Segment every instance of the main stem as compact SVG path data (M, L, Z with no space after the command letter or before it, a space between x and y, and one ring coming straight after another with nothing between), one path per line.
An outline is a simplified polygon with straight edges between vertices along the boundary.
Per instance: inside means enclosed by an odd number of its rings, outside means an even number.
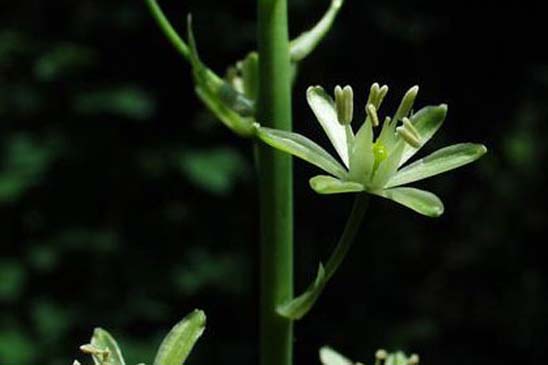
M293 211L292 162L290 156L277 151L263 144L258 144L258 162L260 185L261 244L260 263L261 270L260 311L260 365L292 365L293 325L291 320L278 316L275 307L293 298ZM257 104L257 121L265 126L283 130L292 130L291 100L290 65L287 12L287 0L258 0L259 94Z

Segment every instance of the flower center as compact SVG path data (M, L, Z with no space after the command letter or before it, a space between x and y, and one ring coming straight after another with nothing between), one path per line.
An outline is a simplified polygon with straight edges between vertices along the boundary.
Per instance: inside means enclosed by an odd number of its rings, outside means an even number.
M373 171L377 171L376 170L382 161L383 161L387 158L388 154L386 147L380 141L376 141L373 145L372 150L373 150L374 158L374 162Z

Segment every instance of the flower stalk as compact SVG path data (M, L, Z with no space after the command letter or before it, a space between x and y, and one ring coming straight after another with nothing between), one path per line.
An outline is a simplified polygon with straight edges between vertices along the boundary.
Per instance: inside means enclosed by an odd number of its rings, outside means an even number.
M334 275L346 256L354 241L359 230L369 203L369 195L362 193L356 196L350 215L347 221L343 232L335 248L327 262L324 268L321 263L316 278L303 294L290 301L278 307L278 313L285 317L298 320L308 313L320 296L328 282Z

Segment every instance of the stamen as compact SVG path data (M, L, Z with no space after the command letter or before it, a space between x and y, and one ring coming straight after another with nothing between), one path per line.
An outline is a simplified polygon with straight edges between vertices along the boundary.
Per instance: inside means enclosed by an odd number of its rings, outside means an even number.
M370 118L373 126L376 127L379 125L379 120L376 108L373 104L368 104L366 107L366 112L367 114Z
M338 120L341 125L349 125L353 118L353 89L348 85L343 88L337 85L334 90L337 115Z
M88 354L102 354L103 352L104 351L90 344L86 344L81 346L80 345L80 350L85 353Z
M378 111L379 108L380 110L380 107L383 101L389 90L388 86L386 85L384 85L380 88L375 105Z
M396 128L396 131L399 136L404 139L404 141L414 148L419 148L420 146L420 139L416 138L416 136L403 126L401 126Z
M80 350L85 353L94 356L101 358L104 361L108 360L110 356L110 350L106 349L101 349L91 344L86 344L81 346L80 345Z
M375 82L375 83L372 84L370 88L370 91L366 105L371 104L375 104L375 102L377 99L378 95L380 92L380 88L379 84Z
M402 120L404 127L418 139L420 140L421 138L420 134L416 128L407 117L404 117Z
M418 93L419 87L415 86L410 88L404 96L399 106L395 116L396 121L400 120L404 117L408 116L413 106L415 100Z

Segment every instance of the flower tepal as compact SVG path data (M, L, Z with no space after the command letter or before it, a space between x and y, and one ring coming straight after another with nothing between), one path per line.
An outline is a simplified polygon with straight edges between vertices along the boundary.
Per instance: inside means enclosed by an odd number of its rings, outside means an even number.
M257 134L261 140L274 147L291 154L317 166L329 174L316 176L310 179L310 185L317 193L326 194L353 192L365 192L392 200L424 215L435 217L441 215L444 209L443 204L437 196L430 192L403 185L427 178L462 166L477 160L488 150L482 144L464 143L448 146L410 164L405 166L407 161L427 143L441 126L445 119L448 107L444 104L424 107L415 113L412 112L418 90L417 86L412 87L404 96L395 114L391 117L380 118L379 111L389 87L374 83L371 87L365 107L365 120L355 133L351 125L354 118L354 92L350 86L335 87L334 99L320 86L310 87L307 91L307 100L320 125L325 132L338 155L338 159L314 142L300 134L258 127ZM379 133L374 131L380 127Z

